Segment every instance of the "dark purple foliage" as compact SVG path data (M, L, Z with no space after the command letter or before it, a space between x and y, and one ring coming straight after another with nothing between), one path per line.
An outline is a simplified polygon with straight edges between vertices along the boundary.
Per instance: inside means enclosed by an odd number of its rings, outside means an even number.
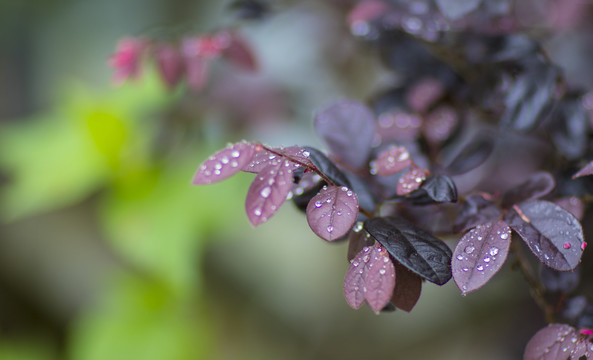
M518 203L530 200L534 200L550 193L555 188L555 182L553 176L546 172L536 172L529 177L525 182L505 192L502 198L502 207L508 207Z
M310 160L319 171L333 182L335 185L351 187L351 185L348 180L345 174L324 154L320 151L312 147L304 147L305 150L309 155Z
M371 110L364 105L358 102L347 100L342 100L329 105L315 114L314 125L317 132L326 142L334 155L344 162L356 168L361 168L366 164L371 150L371 145L375 136L375 123L374 116Z
M348 233L356 221L358 213L358 200L356 194L351 190L344 186L324 186L320 192L310 200L306 210L307 221L310 227L316 235L326 240L331 241L341 238Z
M396 196L391 198L396 199L403 199L408 202L415 205L425 205L437 203L452 202L457 202L457 189L452 179L445 175L430 176L424 181L420 187L404 196Z
M489 281L500 269L506 260L510 245L511 237L511 230L507 224L503 221L498 221L477 226L462 237L459 241L453 253L452 264L452 271L455 282L464 295L481 287Z
M287 198L292 186L292 173L295 165L287 160L279 159L275 159L260 171L252 183L248 191L245 203L245 208L249 221L255 226L259 225L267 221L271 216L275 214Z
M579 221L567 211L555 204L545 201L529 201L517 205L505 216L505 220L514 231L518 233L541 262L555 270L564 271L571 271L579 264L584 247L583 233Z
M589 116L586 111L579 96L566 97L555 109L551 117L552 121L551 128L551 136L557 149L565 156L570 159L577 159L583 156L587 146L587 131L589 127Z
M467 144L463 148L447 166L447 172L452 175L463 174L479 166L487 160L494 148L494 141L490 136L484 135L478 135Z
M397 262L395 265L396 273L396 282L394 291L390 301L394 306L409 313L414 308L421 294L422 286L422 279L417 275L408 270Z
M448 106L440 106L428 114L425 118L422 129L422 133L429 144L434 146L445 142L453 133L459 124L459 117L456 111L452 108Z
M239 142L224 149L209 157L198 169L192 181L193 185L199 185L215 183L227 179L238 172L250 162L256 150L253 144L245 142Z
M423 278L438 285L444 285L451 277L451 251L446 244L434 236L400 217L376 217L369 219L364 222L364 228L373 238L383 245L392 256L401 264Z

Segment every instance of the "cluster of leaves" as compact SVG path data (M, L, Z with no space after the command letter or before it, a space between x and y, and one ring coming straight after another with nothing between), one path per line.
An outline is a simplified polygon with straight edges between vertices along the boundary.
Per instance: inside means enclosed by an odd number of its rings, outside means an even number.
M592 345L593 307L585 297L572 294L580 280L579 264L586 245L581 222L593 183L586 175L593 175L593 162L587 164L583 159L593 159L590 117L584 105L586 91L566 82L560 69L549 60L540 43L526 34L531 27L566 28L577 22L584 3L569 1L570 7L549 0L528 20L523 16L531 1L435 0L366 0L357 2L345 18L353 34L378 51L386 67L401 76L394 83L370 97L367 105L351 100L339 100L319 110L314 119L315 129L329 147L327 153L305 145L275 148L252 142L235 143L208 158L197 170L192 183L199 185L219 182L241 171L257 174L247 193L245 208L249 220L255 227L267 221L289 198L305 215L312 231L326 241L348 240L350 264L343 283L346 300L355 309L365 302L376 312L398 308L410 312L418 300L424 280L442 286L452 278L463 295L483 287L502 267L509 256L516 258L549 321L560 319L570 325L553 324L539 331L526 347L524 359L589 359ZM123 39L111 60L118 81L139 75L140 58L148 51L155 59L164 83L173 88L185 77L189 87L198 90L205 85L209 60L220 56L250 71L257 67L247 44L233 31L222 31L216 34L184 39L179 46L140 38ZM236 1L233 6L248 19L265 19L267 6L257 1ZM523 256L521 240L541 265L539 274L533 275ZM453 250L434 235L459 238Z
M254 71L258 68L255 58L249 46L241 36L235 30L221 30L214 33L194 36L187 36L178 41L166 41L143 37L125 37L118 42L115 53L110 57L109 62L114 69L114 82L120 84L128 79L135 79L140 78L143 58L148 57L155 62L163 83L170 89L176 88L184 79L189 88L194 91L200 91L207 84L209 72L212 61L218 58L222 58L242 69L249 71Z

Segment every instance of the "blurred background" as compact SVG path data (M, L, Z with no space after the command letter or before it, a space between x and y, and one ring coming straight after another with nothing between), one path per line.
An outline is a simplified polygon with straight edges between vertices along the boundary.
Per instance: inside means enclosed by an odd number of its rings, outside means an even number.
M192 188L190 181L199 164L211 153L238 139L260 140L273 145L319 145L311 126L313 111L330 100L345 96L360 100L392 77L380 64L375 53L349 37L340 1L278 1L279 11L264 21L241 24L241 32L256 54L260 71L250 75L220 61L214 64L208 84L199 94L180 87L172 91L163 86L153 66L144 66L142 78L114 87L108 60L122 36L149 34L164 38L203 33L238 23L228 2L216 0L82 0L2 0L0 10L0 359L63 359L254 359L518 359L528 339L545 323L520 275L507 266L485 288L464 298L452 282L442 287L426 283L418 305L410 314L401 311L377 316L365 306L356 312L343 299L342 284L347 267L345 243L330 244L316 237L307 227L305 218L288 203L270 222L252 229L243 211L243 201L253 174L243 173L220 184ZM556 39L558 47L571 45Z

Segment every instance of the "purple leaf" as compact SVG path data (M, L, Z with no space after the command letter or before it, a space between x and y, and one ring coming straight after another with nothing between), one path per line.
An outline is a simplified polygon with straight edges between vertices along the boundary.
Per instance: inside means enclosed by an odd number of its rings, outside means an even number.
M389 198L390 200L403 201L416 205L426 205L445 202L457 202L457 189L452 179L445 175L438 175L436 176L432 176L425 180L419 188L403 196L396 195Z
M412 166L398 181L396 193L399 195L404 195L409 193L419 188L422 183L426 178L426 172L418 167Z
M593 162L590 162L582 168L575 174L572 177L573 179L584 176L591 175L593 174Z
M551 324L537 332L530 340L526 346L523 358L525 360L564 360L569 358L576 351L576 345L579 341L579 336L575 329L569 325L559 324Z
M571 354L570 360L576 360L587 359L593 359L593 346L589 340L582 337L577 340L577 341L573 350Z
M392 296L395 285L395 278L396 274L394 265L389 256L388 252L381 246L378 246L372 249L372 257L365 281L366 295L366 300L371 309L377 313L388 304Z
M352 260L344 281L344 295L349 305L357 310L362 304L366 300L369 305L375 312L379 312L388 304L395 285L395 269L387 251L379 244L375 244L377 245L364 247Z
M266 150L262 150L257 152L250 162L241 169L242 171L254 173L259 173L264 168L272 162L278 161L279 156ZM309 153L303 148L299 146L291 146L284 148L272 148L273 151L290 159L295 160L307 166L314 166L308 157ZM293 165L293 170L299 167L295 162Z
M224 149L209 157L198 169L192 181L193 185L199 185L215 183L228 178L240 171L244 166L250 162L256 150L253 144L245 142L239 142Z
M324 186L320 192L312 198L307 207L306 213L308 224L315 234L324 239L330 241L336 240L347 234L354 224L358 214L358 202L356 194L351 190L344 186L340 187L336 186Z
M370 267L369 262L371 259L372 249L375 247L364 247L351 261L350 267L347 271L344 282L344 294L348 303L352 308L357 309L360 307L366 298L365 289L365 280Z
M467 230L480 224L491 222L498 220L502 215L501 211L494 202L486 198L485 195L479 194L474 194L466 197L463 207L456 220L454 226L454 232L461 232Z
M389 216L387 217L376 217L369 219L364 222L364 229L371 234L373 238L383 245L396 261L423 278L438 285L444 285L451 277L451 251L445 243L419 227L400 217Z
M475 10L480 6L481 0L436 0L437 5L443 14L448 18L452 20L456 20L461 18L467 14Z
M396 282L394 291L390 301L394 306L407 312L410 312L416 304L421 294L422 286L422 280L420 277L408 270L397 262L395 265L396 271Z
M573 270L579 263L584 249L583 231L579 221L571 214L559 206L548 201L529 201L514 206L512 210L507 213L505 220L514 231L516 231L542 263L556 270L563 271Z
M453 253L452 264L453 277L456 284L464 295L481 287L491 279L500 269L504 263L509 251L511 236L511 230L507 224L502 220L497 222L493 222L478 226L467 233L460 239Z
M393 145L382 152L378 155L377 159L371 162L371 173L381 176L386 176L394 174L408 167L412 162L409 152L405 147Z
M546 172L538 172L533 174L523 183L505 192L502 199L502 206L506 208L518 203L539 198L551 192L555 186L555 181L552 175Z
M332 181L333 181L335 185L352 187L348 179L344 173L323 153L319 150L315 148L306 146L308 147L303 147L307 153L310 160L314 166L316 168L324 175Z
M257 226L267 221L271 216L275 214L286 199L292 187L292 180L293 164L287 160L276 159L269 163L265 168L261 170L252 183L247 194L245 206L248 218L253 225Z
M421 117L415 114L399 110L390 110L392 111L385 112L380 115L378 119L379 131L381 137L384 142L391 140L408 140L415 139L420 132L420 129L422 125L422 121Z
M324 108L317 113L315 117L314 124L316 131L321 135L328 145L332 153L340 159L356 168L362 168L366 163L371 150L371 145L376 134L374 116L371 110L364 105L358 102L346 100L341 100L330 105Z
M233 32L219 34L218 36L228 36L228 45L222 52L222 56L239 67L247 71L253 72L257 71L258 65L254 55L249 46L241 36Z

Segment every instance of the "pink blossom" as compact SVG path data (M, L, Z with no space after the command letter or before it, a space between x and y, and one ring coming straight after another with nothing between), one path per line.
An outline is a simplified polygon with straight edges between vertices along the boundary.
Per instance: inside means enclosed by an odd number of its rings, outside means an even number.
M147 41L142 38L125 37L119 40L115 53L111 55L108 61L109 65L114 68L113 80L116 84L120 85L129 78L134 79L138 78L140 74L141 57L144 51L147 47Z

